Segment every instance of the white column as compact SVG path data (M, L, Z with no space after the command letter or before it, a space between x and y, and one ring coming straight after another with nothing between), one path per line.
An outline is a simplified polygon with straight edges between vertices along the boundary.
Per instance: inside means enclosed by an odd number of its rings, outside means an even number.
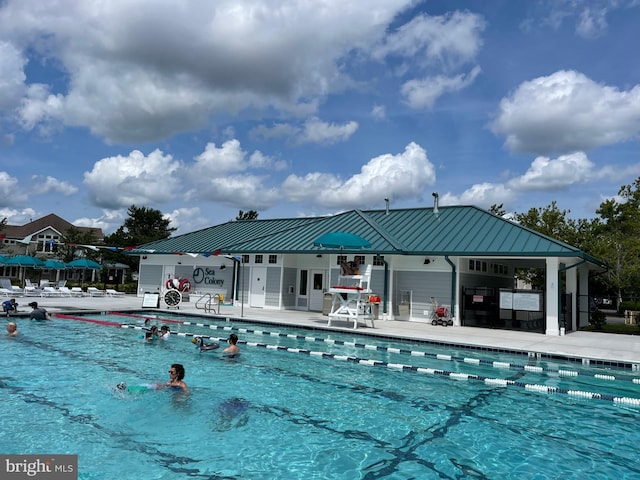
M559 258L546 258L546 330L544 334L558 336L559 334L559 321L558 317L559 303L558 304L559 296L558 274L559 266Z

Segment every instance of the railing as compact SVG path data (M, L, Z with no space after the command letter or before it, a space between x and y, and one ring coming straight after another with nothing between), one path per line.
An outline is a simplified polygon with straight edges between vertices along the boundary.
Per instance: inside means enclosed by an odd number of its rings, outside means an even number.
M219 313L220 309L220 296L221 295L217 294L206 293L197 300L195 305L196 309L203 309L207 313L211 313L215 314Z

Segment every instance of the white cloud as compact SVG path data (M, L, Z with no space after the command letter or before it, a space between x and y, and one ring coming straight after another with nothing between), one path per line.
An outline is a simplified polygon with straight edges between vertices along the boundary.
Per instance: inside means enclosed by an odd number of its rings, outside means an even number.
M437 63L448 69L457 67L472 60L477 54L482 45L482 41L480 36L486 25L482 16L473 13L456 11L450 14L438 16L419 15L400 27L397 31L387 36L384 40L373 52L372 56L380 61L388 56L410 57L412 63L416 62L425 66Z
M26 77L23 70L26 64L26 60L19 50L13 45L5 41L0 41L0 72L2 72L0 76L0 110L13 108L17 106L26 89L25 83Z
M59 193L65 196L69 196L78 192L78 188L70 184L66 181L57 179L53 177L49 176L34 175L32 178L37 185L37 189L34 189L33 194Z
M30 94L21 110L23 126L34 129L40 121L57 118L65 125L88 127L92 132L112 142L151 141L203 126L216 114L235 114L243 110L271 108L295 115L316 111L319 100L351 83L341 68L342 59L356 51L367 49L385 35L385 27L413 0L371 0L345 3L341 0L328 0L321 5L303 0L255 0L251 2L193 0L187 9L181 1L125 0L106 2L78 2L74 0L32 3L19 0L6 0L0 9L0 30L2 37L26 50L34 48L49 65L58 65L61 76L69 82L55 91L45 88Z
M439 195L440 205L475 205L487 208L494 204L505 203L517 197L515 192L503 184L484 182L486 183L476 184L459 195L448 193Z
M538 78L522 83L513 94L501 101L497 117L490 127L494 133L505 135L505 146L512 152L530 152L542 154L581 151L634 139L640 137L640 84L625 92L613 87L598 84L579 72L571 71L559 71L549 76Z
M423 108L432 108L436 100L445 93L455 92L470 86L482 69L476 66L466 75L461 74L454 77L448 77L440 75L419 80L411 80L407 82L402 86L401 90L407 104L412 108L418 109Z
M160 150L156 149L147 156L137 150L132 151L128 156L118 156L105 158L95 163L91 172L85 172L84 179L92 203L97 206L110 209L115 209L135 205L144 205L150 203L163 203L167 202L180 193L181 182L180 176L176 174L181 167L180 162L173 160L172 155L164 155Z
M241 209L263 210L275 204L280 198L277 188L270 188L263 185L266 177L247 174L234 174L236 175L216 176L202 179L200 183L186 194L186 199L192 201L209 201Z
M315 117L306 120L303 129L296 142L300 144L308 143L327 144L336 144L334 143L345 141L355 133L358 128L358 122L351 121L341 125L333 123L324 122Z
M421 198L425 188L435 183L435 168L427 157L426 151L416 143L410 142L402 153L396 155L386 154L374 158L362 167L360 172L345 180L334 175L315 172L304 176L290 175L281 186L282 194L292 201L310 202L325 207L346 209L351 208L363 208L370 205L378 204L386 197L396 199Z
M586 38L594 38L604 33L607 29L608 25L606 20L607 10L603 8L586 8L580 13L579 20L576 26L576 33L580 36Z
M11 225L22 225L32 221L42 215L37 214L35 210L31 208L19 209L10 208L4 207L6 208L0 208L0 219L7 218L7 223Z
M547 157L536 157L527 172L522 176L509 181L508 185L511 189L527 191L552 191L562 189L574 184L579 184L589 181L593 173L595 164L589 160L584 152L577 152L560 156L554 160Z
M384 106L382 105L374 105L374 106L371 111L371 116L376 120L384 120L386 117L386 110Z
M0 208L5 208L20 204L28 200L26 192L20 185L19 181L4 171L0 171Z
M348 140L357 130L359 125L354 121L350 121L343 124L331 123L323 121L316 117L311 117L300 126L287 123L277 123L270 127L261 125L252 129L250 135L254 138L286 138L289 144L299 145L313 143L317 144L330 145Z

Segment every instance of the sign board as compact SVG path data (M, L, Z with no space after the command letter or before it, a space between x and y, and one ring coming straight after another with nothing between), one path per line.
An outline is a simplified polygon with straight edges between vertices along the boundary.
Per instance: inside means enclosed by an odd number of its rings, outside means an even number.
M500 309L513 309L513 292L509 291L500 291L500 297L499 299Z
M532 311L541 311L541 301L540 303L541 295L538 293L514 293L513 298L513 310Z
M145 308L159 308L159 294L157 293L145 293L143 297L142 307Z

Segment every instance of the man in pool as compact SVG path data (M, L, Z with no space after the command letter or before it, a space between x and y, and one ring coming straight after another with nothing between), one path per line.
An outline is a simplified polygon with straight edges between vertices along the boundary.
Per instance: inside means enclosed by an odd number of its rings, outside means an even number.
M51 317L47 310L41 307L38 307L38 303L34 301L28 304L33 309L29 317L34 320L51 320Z
M237 345L238 340L238 336L235 334L231 334L227 340L229 344L229 347L228 347L223 350L223 354L227 356L233 357L239 355L240 353L240 349Z
M7 335L10 336L17 336L19 333L17 329L17 326L15 322L8 322L6 326Z
M5 313L6 317L10 317L10 312L14 312L15 313L18 311L17 306L18 308L18 304L14 298L12 298L3 302L2 303L3 313Z

